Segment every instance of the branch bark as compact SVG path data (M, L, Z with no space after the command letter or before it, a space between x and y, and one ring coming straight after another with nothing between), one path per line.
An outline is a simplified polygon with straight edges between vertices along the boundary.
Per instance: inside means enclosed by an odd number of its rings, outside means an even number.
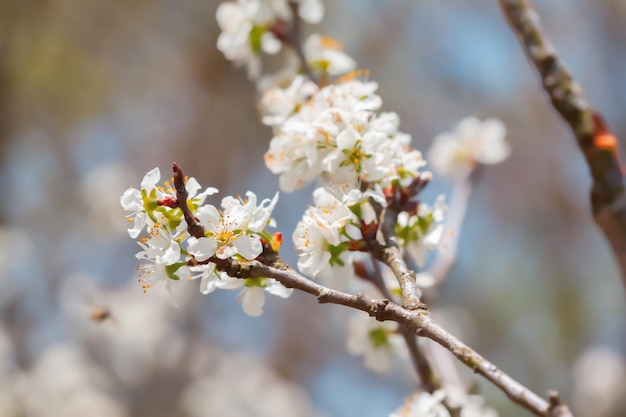
M287 266L279 260L272 266L263 264L257 261L243 262L230 259L216 261L219 269L226 272L232 277L243 278L258 278L267 277L275 279L288 288L293 288L316 296L320 303L330 303L342 305L363 311L380 321L390 320L406 326L413 334L431 339L449 351L461 362L497 386L514 402L525 408L537 416L548 417L558 417L573 416L567 407L559 401L558 407L554 401L549 402L518 382L447 331L430 318L428 311L423 309L411 310L402 307L386 299L375 299L362 293L354 295L331 289L308 279ZM554 414L557 410L561 414Z
M416 282L416 275L414 271L408 268L403 258L402 252L398 244L396 236L395 227L398 215L403 209L403 205L407 204L409 199L419 193L430 181L432 177L430 173L423 173L417 177L409 187L408 193L405 195L398 189L398 194L388 199L388 205L384 209L381 216L380 229L385 245L379 245L372 249L372 255L376 258L390 267L397 279L401 289L402 297L402 306L407 309L411 310L422 309L427 309L426 305L420 301L419 292Z
M430 393L433 393L441 388L442 386L440 377L434 371L428 359L418 344L416 336L413 332L404 325L400 325L399 330L407 346L409 352L416 372L424 389ZM369 278L381 292L383 296L390 300L394 298L385 285L380 268L375 259L372 259L374 273L370 274Z
M570 128L587 163L593 182L590 198L594 221L607 239L620 268L622 281L626 290L626 196L623 176L618 157L617 141L603 121L601 116L596 113L586 98L581 88L574 80L559 58L555 49L540 24L538 15L529 0L499 0L500 5L509 24L517 36L530 61L536 68L541 78L543 87L548 94L553 106Z
M363 311L380 321L391 320L403 325L415 335L431 339L449 351L460 361L501 389L510 399L538 416L545 417L573 417L569 409L561 400L556 392L551 392L549 402L533 392L512 378L440 326L430 318L429 311L417 296L417 286L413 294L419 304L419 308L410 309L396 304L387 299L375 299L362 293L354 295L331 289L316 283L301 275L283 262L273 251L264 258L267 265L257 260L249 261L240 261L232 258L222 259L211 257L209 261L215 263L218 270L226 272L229 276L242 279L251 278L273 278L286 287L296 289L316 296L319 303L330 303L342 305ZM188 230L190 234L199 234L200 230L187 205L187 192L182 171L178 164L174 163L173 167L175 187L177 192L177 204L188 221ZM395 263L397 269L406 274L410 272L401 256ZM393 233L385 238L394 242ZM396 242L395 248L400 251Z

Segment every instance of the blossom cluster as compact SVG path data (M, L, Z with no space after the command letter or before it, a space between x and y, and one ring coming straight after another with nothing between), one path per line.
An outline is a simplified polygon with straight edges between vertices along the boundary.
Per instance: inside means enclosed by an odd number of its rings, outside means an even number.
M222 31L218 39L217 46L224 54L226 58L232 61L238 66L246 66L249 78L258 80L262 73L262 54L274 55L283 49L283 44L293 43L299 36L295 31L297 26L294 22L299 19L312 24L320 22L324 13L324 7L320 0L240 0L222 3L217 9L217 21ZM344 53L342 44L336 40L313 33L306 41L303 48L307 58L307 64L313 72L321 76L335 76L353 70L357 63ZM295 52L291 51L293 57Z
M431 206L418 200L418 193L431 177L421 152L411 147L411 136L399 130L400 120L396 113L384 111L376 82L369 80L369 72L357 70L355 61L346 54L340 41L315 33L300 43L299 22L319 23L324 11L320 0L237 0L224 3L218 7L217 20L222 32L218 40L218 48L238 66L247 65L249 77L257 81L260 111L263 123L271 127L274 133L264 158L267 168L279 177L279 187L284 192L292 192L315 182L313 204L306 209L292 236L299 257L297 265L300 272L311 277L325 279L333 288L357 290L379 297L392 298L398 295L398 285L390 270L370 259L373 247L385 244L381 231L383 213L392 205L398 213L395 223L394 238L406 259L411 259L420 269L426 265L426 252L439 250L445 239L445 216L447 208L444 197L439 195ZM477 164L497 164L508 157L511 149L504 138L506 131L502 123L492 118L484 122L475 118L467 118L459 123L455 131L437 136L429 154L432 170L459 183L467 180ZM396 359L409 356L396 324L379 323L361 313L350 320L347 347L352 353L364 356L366 366L378 372L386 372ZM232 256L232 249L216 249L216 244L191 238L187 250L199 259L207 259L207 254ZM281 49L286 51L286 65L275 74L262 74L262 54L277 54ZM426 270L417 274L418 290L434 284L434 280ZM201 286L206 289L231 285L225 276L222 280L211 279ZM367 261L381 280L374 286L371 276L363 272ZM236 255L245 257L255 254L253 244L247 243ZM204 268L201 274L214 274L210 264L190 267L190 273L200 273L192 268ZM247 236L253 238L258 231L249 228ZM199 209L197 216L202 221L205 211Z
M216 268L216 261L230 258L252 260L258 257L263 252L263 241L276 244L277 238L269 234L265 228L274 224L271 214L278 200L278 193L271 199L266 199L257 204L257 196L252 192L246 193L246 198L224 197L221 202L221 210L205 202L207 197L216 193L217 189L210 187L201 192L201 185L193 178L187 179L185 186L187 193L186 206L203 231L203 236L191 236L182 210L179 206L176 191L167 180L163 186L158 185L161 175L159 169L155 168L146 174L141 183L140 189L130 188L121 196L121 206L129 213L127 217L132 226L127 231L132 238L138 238L145 228L148 234L137 241L142 250L135 255L144 263L138 264L139 279L145 292L156 283L163 282L171 293L173 283L200 278L200 291L205 295L217 289L235 289L242 288L241 297L244 311L251 316L261 316L265 300L264 291L286 298L292 293L272 278L256 278L240 279L232 278Z
M439 249L444 242L446 203L442 195L431 205L417 200L417 192L410 187L431 175L423 170L426 164L421 152L411 147L411 136L399 130L400 120L396 113L383 111L377 83L369 80L369 72L357 70L355 61L344 53L339 41L314 33L301 46L292 42L299 39L297 19L312 23L320 22L323 12L317 0L294 2L290 11L299 11L299 16L286 13L284 1L240 0L222 4L218 10L218 22L223 30L217 45L227 58L239 65L247 64L251 78L258 79L259 107L263 122L274 130L265 159L266 167L279 177L279 187L284 192L292 192L314 182L317 186L313 193L313 204L306 209L292 236L299 257L297 265L300 272L312 277L324 279L330 287L353 291L364 284L354 269L375 242L382 242L379 230L382 211L393 201L403 200L395 227L395 234L404 256L422 269L425 265L427 252ZM510 150L504 139L505 129L501 122L491 119L485 122L469 117L460 123L456 131L438 136L429 155L434 162L431 167L442 175L463 182L476 164L496 164L508 157ZM400 347L404 343L395 325L376 323L371 318L357 316L350 322L347 346L352 353L363 355L367 367L378 372L387 371L397 358L407 358ZM287 44L293 52L282 72L261 77L260 52L274 53ZM422 288L433 284L432 276L425 270L416 284ZM395 295L394 277L384 280L385 292ZM380 289L369 286L366 291L381 297ZM377 272L387 278L390 271L382 267ZM312 19L311 10L319 12ZM233 15L226 20L226 10Z
M382 100L376 93L378 86L375 82L346 77L347 79L319 89L314 88L310 83L296 78L291 86L279 93L272 89L265 94L264 102L276 102L267 96L280 95L294 104L268 107L270 115L263 120L273 125L275 133L265 157L267 167L275 174L280 175L280 189L289 193L316 179L324 180L341 190L359 189L362 183L379 184L384 187L390 185L393 180L398 179L405 185L415 177L418 171L425 163L420 152L409 148L410 136L398 131L400 117L395 113L389 112L376 114L382 105ZM311 93L306 101L301 100L307 96L302 93Z

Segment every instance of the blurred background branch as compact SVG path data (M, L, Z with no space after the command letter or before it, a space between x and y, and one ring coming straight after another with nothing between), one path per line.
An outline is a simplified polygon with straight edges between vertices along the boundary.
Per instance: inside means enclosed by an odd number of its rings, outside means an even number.
M593 182L591 190L591 204L594 220L607 239L621 270L622 281L626 292L626 199L622 169L620 165L617 140L609 130L601 116L595 112L582 91L562 62L550 40L540 25L539 16L529 0L500 0L501 7L510 25L517 35L527 55L537 70L541 78L543 87L548 94L554 107L571 129L586 160Z

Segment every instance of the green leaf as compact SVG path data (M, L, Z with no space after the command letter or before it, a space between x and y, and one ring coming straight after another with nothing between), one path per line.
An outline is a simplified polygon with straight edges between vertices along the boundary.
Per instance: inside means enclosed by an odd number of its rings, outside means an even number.
M383 327L378 327L369 332L369 337L373 344L375 348L390 348L391 345L388 339L388 335L389 331Z
M257 278L249 278L245 279L245 284L244 282L245 287L259 287L263 288L265 287L264 282L264 278L259 277Z
M186 262L179 262L181 263L177 263L170 265L166 266L165 269L167 275L169 279L177 281L181 279L176 275L175 274L178 270L179 269L184 266L188 266Z
M266 32L266 28L262 26L254 26L251 30L249 36L250 47L255 54L260 54L262 51L262 35Z

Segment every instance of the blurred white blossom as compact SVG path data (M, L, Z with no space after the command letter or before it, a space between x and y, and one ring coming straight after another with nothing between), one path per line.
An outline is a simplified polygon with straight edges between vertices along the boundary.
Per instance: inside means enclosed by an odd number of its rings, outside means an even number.
M463 180L468 176L475 165L480 164L491 165L500 163L509 157L511 150L509 143L505 140L506 126L499 119L489 119L482 121L474 117L469 117L459 122L455 131L441 134L436 137L428 154L428 161L435 172L441 175L457 181Z
M317 415L313 410L309 400L306 395L299 387L284 379L270 369L262 365L260 361L244 355L231 355L216 353L211 353L217 360L210 362L215 365L205 371L194 371L198 378L185 387L180 401L188 417L196 417L266 417L284 416L297 417L312 417Z
M401 244L420 267L424 266L426 253L432 251L436 250L442 245L444 234L444 220L447 209L444 195L439 195L435 201L433 208L424 203L420 203L416 214L410 214L406 211L399 213L396 226L396 234ZM423 275L424 279L428 278L427 275Z
M336 76L345 74L356 69L356 62L344 52L342 43L332 38L316 34L311 34L304 43L304 53L308 64L314 71L325 75Z
M227 59L233 61L236 66L247 66L249 79L256 79L260 77L262 70L261 53L276 54L282 48L282 42L271 29L276 25L290 24L293 18L289 0L239 0L225 2L219 5L216 14L217 23L222 31L218 38L217 46ZM298 0L298 17L310 23L318 23L322 19L324 11L323 5L320 0Z
M88 224L99 237L105 237L119 234L124 228L124 224L120 222L119 201L119 196L128 186L128 179L134 177L132 170L127 164L119 163L111 163L99 166L87 173L83 178L81 184L81 196L88 208Z
M446 396L446 392L439 390L432 394L425 392L415 394L412 398L408 399L404 405L394 412L389 415L389 417L451 417L445 406L442 403Z
M97 417L125 417L129 415L125 407L120 403L108 392L111 388L111 382L104 371L89 361L82 350L77 346L69 344L61 344L46 349L36 362L34 367L28 374L21 374L18 384L20 399L25 411L25 415L36 417L82 417L86 415Z
M572 397L577 414L583 417L598 417L607 416L625 406L624 389L626 385L626 359L610 349L600 346L593 346L586 350L576 361L573 368L574 393Z
M379 374L385 374L389 372L398 359L408 359L408 353L404 338L398 332L398 323L389 321L380 322L371 317L367 314L359 311L354 313L349 317L348 321L346 345L348 352L354 355L363 356L365 367Z

